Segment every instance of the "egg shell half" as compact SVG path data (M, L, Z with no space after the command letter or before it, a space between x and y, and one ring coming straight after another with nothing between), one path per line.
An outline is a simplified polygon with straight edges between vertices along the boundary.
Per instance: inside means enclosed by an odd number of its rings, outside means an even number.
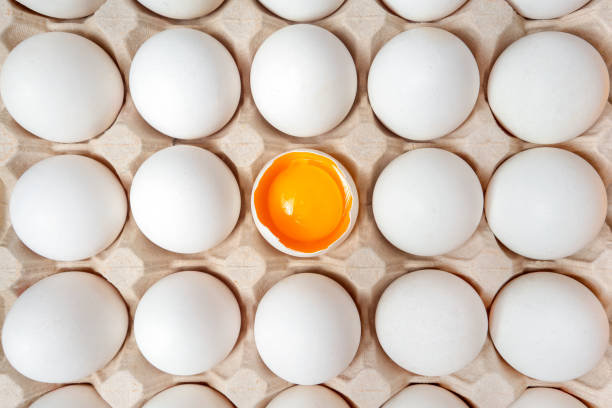
M337 160L331 156L321 151L309 149L297 149L279 154L265 164L254 181L251 199L251 211L256 227L260 233L268 243L278 250L286 254L297 257L313 257L321 255L330 251L340 245L350 234L356 223L359 210L359 200L357 188L352 177L346 168ZM277 158L293 152L306 152L322 156L332 161L335 166L339 169L343 179L349 187L349 191L352 196L352 204L349 213L349 224L345 232L339 238L326 248L315 252L309 253L302 252L289 248L281 242L281 239L277 236L265 225L260 221L255 204L255 192L263 175L273 164Z

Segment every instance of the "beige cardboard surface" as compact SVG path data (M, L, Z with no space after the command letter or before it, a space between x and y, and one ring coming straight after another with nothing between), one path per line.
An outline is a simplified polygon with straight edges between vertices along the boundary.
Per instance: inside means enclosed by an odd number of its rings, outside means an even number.
M265 10L254 0L226 0L222 7L207 17L184 22L172 21L149 12L133 0L109 0L91 17L66 22L37 15L11 0L0 0L0 62L23 39L43 31L68 31L86 36L106 49L116 61L126 82L132 57L143 42L158 31L178 25L197 28L218 38L232 53L240 68L243 91L239 109L229 124L214 136L189 142L215 152L232 168L241 186L243 207L237 227L226 241L210 251L191 256L172 254L156 247L139 232L131 216L117 242L96 257L82 262L53 262L36 255L19 242L8 220L7 205L14 182L29 166L53 154L78 153L98 159L114 169L127 191L137 167L152 153L178 142L156 132L137 114L129 94L115 124L102 135L85 143L65 145L48 142L24 131L0 106L0 324L16 297L34 282L59 271L82 270L98 273L115 285L129 306L131 318L144 291L163 276L181 270L203 270L222 278L238 296L244 321L238 343L229 357L210 372L190 377L173 377L150 366L138 351L131 329L121 351L108 366L85 379L115 408L139 407L157 392L179 382L207 383L224 394L239 407L261 407L289 384L274 376L259 359L253 339L253 319L257 303L268 288L287 275L304 271L316 271L329 275L344 285L357 302L362 320L362 341L356 358L343 374L327 383L356 407L375 408L412 382L436 382L461 395L474 408L505 408L528 387L541 384L517 373L500 358L489 339L475 362L451 376L436 378L418 377L399 368L383 353L373 331L373 313L382 290L395 278L408 271L434 266L460 275L475 286L488 308L497 291L511 278L522 272L546 269L576 277L597 293L612 320L612 205L606 223L595 242L573 257L553 262L527 260L506 250L497 242L483 219L475 235L461 248L442 257L416 258L391 247L376 229L370 205L373 185L383 167L404 151L433 145L458 153L472 165L485 188L494 169L508 156L532 146L502 131L486 103L484 88L493 61L506 46L527 33L552 29L578 34L596 47L612 70L612 0L592 0L586 7L561 19L550 21L529 21L522 18L503 0L471 0L453 15L431 25L447 29L464 40L477 58L483 84L475 110L467 121L451 135L429 143L412 143L394 135L376 122L366 96L366 81L369 64L383 44L398 33L416 25L392 14L378 0L347 0L335 14L317 23L342 39L354 57L359 75L359 92L352 111L339 127L320 137L302 140L284 135L267 124L255 108L249 90L249 69L254 53L265 38L288 23ZM256 231L248 205L252 183L262 165L276 154L297 147L317 148L334 156L350 169L360 193L360 214L355 229L345 243L327 255L313 259L294 259L271 248ZM612 106L609 102L598 123L581 137L560 146L580 154L599 170L612 201ZM602 362L587 376L557 386L577 396L591 407L612 407L612 344ZM25 407L42 394L60 386L33 382L14 371L0 350L0 408Z

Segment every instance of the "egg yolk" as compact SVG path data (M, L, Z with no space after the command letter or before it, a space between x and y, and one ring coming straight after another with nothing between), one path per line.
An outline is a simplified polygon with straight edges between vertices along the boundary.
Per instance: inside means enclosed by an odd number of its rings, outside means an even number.
M286 247L300 252L311 253L325 249L335 242L347 230L350 223L350 211L352 203L352 195L345 178L339 168L331 159L312 152L290 152L276 159L265 171L255 189L254 202L258 218Z

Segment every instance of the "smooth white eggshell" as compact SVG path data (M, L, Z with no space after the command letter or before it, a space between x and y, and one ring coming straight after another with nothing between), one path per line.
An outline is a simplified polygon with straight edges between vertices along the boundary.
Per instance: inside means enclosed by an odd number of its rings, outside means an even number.
M254 101L259 111L270 124L281 131L293 136L306 137L320 135L333 129L347 116L354 102L357 89L357 73L352 57L344 44L332 33L320 27L307 24L298 24L285 27L277 31L267 38L256 52L251 69L251 89Z
M240 100L241 86L239 71L232 56L226 48L212 36L196 30L184 28L176 28L163 31L151 37L141 45L133 59L130 70L130 92L137 110L146 121L157 130L173 138L192 139L208 136L218 131L232 118Z
M598 299L586 286L574 279L563 275L549 272L537 272L523 275L511 281L497 294L490 312L490 334L496 348L504 360L522 374L541 381L552 382L565 382L583 376L595 367L603 357L608 347L609 333L609 325L606 312Z
M110 362L122 345L126 335L128 326L128 312L122 298L112 285L102 278L90 273L80 272L65 272L53 275L38 282L21 294L7 314L2 331L2 345L6 356L10 364L23 375L38 382L61 383L78 381L100 369Z
M134 332L138 347L147 360L158 369L174 375L195 375L210 369L227 357L233 348L239 335L241 324L241 314L237 300L229 288L218 279L207 273L188 271L172 274L160 280L147 290L138 305L134 320Z
M69 385L50 392L44 395L31 404L29 408L112 408L98 394L92 386L88 385Z
M356 223L359 209L359 200L357 188L352 177L346 168L337 160L331 156L323 152L311 149L295 149L276 156L265 164L255 180L253 186L251 197L251 213L256 226L258 230L265 240L276 249L286 254L297 257L316 257L328 252L341 244L350 234ZM276 159L292 152L310 152L330 159L338 167L348 186L352 199L352 204L349 215L350 219L347 229L339 238L328 247L322 250L310 253L305 253L286 247L274 233L259 220L255 206L254 193L260 181L264 174L270 167Z
M402 137L414 140L430 140L444 136L456 129L467 119L474 107L479 93L480 81L478 66L469 48L459 38L447 31L432 27L419 27L401 33L393 38L380 49L371 65L368 77L368 94L371 106L376 116L389 130Z
M121 75L115 63L103 49L91 41L78 35L62 32L49 32L33 36L23 41L13 49L4 62L0 76L0 92L5 106L9 113L23 128L37 136L54 142L69 143L81 142L99 135L112 125L123 103L124 89Z
M73 261L92 257L108 247L117 237L121 231L126 220L128 203L122 185L113 173L106 167L97 161L84 156L74 155L58 155L43 160L30 167L19 179L12 190L9 207L10 217L12 226L20 240L29 248L38 254L50 259L61 261Z
M567 257L577 252L589 244L597 235L604 224L607 210L607 198L604 184L594 168L578 155L561 149L543 147L520 152L504 162L495 172L489 183L486 194L485 212L489 226L497 238L512 251L529 258L546 260Z
M554 144L569 140L580 135L589 129L601 115L607 102L610 86L609 74L603 58L593 46L581 38L564 32L547 31L528 35L513 43L503 51L494 64L488 82L488 100L492 110L499 122L513 135L528 142L543 144Z
M486 309L477 292L464 280L450 273L431 269L408 273L395 280L384 291L377 305L375 321L376 334L385 353L397 364L408 371L425 376L439 376L448 375L463 368L476 358L483 346L487 336L488 322Z
M564 16L577 10L587 4L590 0L516 0L508 0L515 10L526 18L535 19L552 19Z
M391 162L379 176L374 188L372 203L374 217L379 230L391 244L404 251L418 256L432 256L444 254L461 246L472 236L482 218L483 194L479 180L470 166L458 156L445 150L434 148L424 148L407 152Z
M194 146L178 145L159 151L147 159L138 170L133 180L130 192L131 209L135 222L146 237L157 245L167 250L179 253L195 253L207 250L217 245L229 236L236 224L240 213L241 201L239 186L232 172L223 161L209 151Z
M468 408L468 405L464 403L461 399L451 392L441 387L427 384L418 384L407 387L382 406L385 408L419 408L423 407L432 408Z
M270 370L285 380L296 384L311 385L325 382L338 375L349 366L357 351L361 335L361 324L358 310L353 300L343 287L333 280L322 275L310 273L302 273L287 277L276 284L264 295L258 306L254 323L254 333L257 350L263 361Z
M178 19L194 19L209 14L220 6L224 0L136 0L141 4L150 10L158 14L169 18Z
M330 389L323 386L305 386L293 386L283 391L274 398L265 408L350 408L346 401L339 395Z
M509 408L588 408L583 403L569 394L557 389L549 388L529 388L512 404L511 404Z
M285 19L298 22L307 22L321 19L328 16L338 9L345 0L293 0L289 1L283 0L259 0L260 3L273 13Z
M17 2L38 13L48 16L61 19L74 19L88 16L94 13L106 0L55 0L51 1L47 0L16 0Z
M383 0L384 4L388 6L393 12L408 20L419 22L427 22L441 19L453 13L468 0Z
M170 388L157 394L150 400L144 404L143 408L233 408L234 406L221 394L215 390L209 387L196 384L182 384Z

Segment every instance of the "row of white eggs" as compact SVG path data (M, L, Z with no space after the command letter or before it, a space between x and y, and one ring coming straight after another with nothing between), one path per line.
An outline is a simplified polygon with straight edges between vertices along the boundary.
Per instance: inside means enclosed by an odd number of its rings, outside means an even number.
M474 233L482 218L483 208L491 231L510 250L529 258L547 260L570 256L585 247L597 236L605 222L607 203L605 186L594 168L578 155L559 148L541 147L519 152L501 164L492 176L484 196L478 177L469 165L457 155L438 148L421 148L404 153L386 166L376 181L372 197L373 216L380 232L394 246L405 252L420 256L442 255L461 247ZM59 155L39 161L19 178L11 194L9 209L13 229L22 242L37 254L57 261L73 261L93 257L113 243L123 228L128 213L128 202L121 183L107 167L88 157L76 155ZM161 150L147 159L136 172L130 190L131 212L138 227L149 240L168 251L189 254L209 250L228 238L238 221L241 209L240 188L231 170L213 153L195 146L179 145ZM357 189L348 171L333 157L315 150L301 149L283 153L264 165L254 183L251 195L251 213L259 233L275 248L292 256L311 257L326 253L342 243L349 235L357 220L359 201Z
M121 77L112 60L98 46L83 38L69 33L45 33L24 41L11 52L2 69L0 88L7 109L26 129L54 141L79 141L98 135L114 121L123 96ZM521 255L541 259L553 259L571 255L586 245L601 227L605 202L600 181L589 166L576 157L553 150L535 150L503 165L502 188L495 188L486 207L490 225L502 242ZM419 28L402 33L383 47L371 66L369 86L373 109L388 126L404 136L424 139L443 135L458 126L471 112L479 89L478 67L466 46L452 34L436 28ZM135 56L129 77L135 105L147 121L166 134L187 139L212 134L226 124L234 113L240 98L240 77L230 53L212 37L189 28L162 31L144 43ZM502 103L490 103L501 111L510 106L508 117L533 125L537 135L543 135L542 122L550 132L548 141L560 141L579 134L598 119L610 89L607 70L600 55L586 42L567 33L542 32L523 38L507 49L497 61L512 61L492 70L489 92L500 92ZM306 136L324 132L336 126L350 110L356 93L356 73L350 54L336 37L318 26L298 25L282 29L264 41L253 62L251 82L254 100L268 121L290 134ZM424 150L396 160L380 178L373 199L374 214L381 231L397 248L419 255L438 255L455 249L471 236L482 214L482 198L477 179L469 167L453 155ZM132 186L132 209L138 226L153 242L169 250L188 254L208 249L227 237L235 225L240 209L239 192L232 174L215 158L184 146L181 151L161 152L143 165ZM281 176L256 179L252 203L253 216L260 231L275 247L296 256L318 255L340 243L349 233L357 217L357 193L349 174L329 156L320 170L322 157L312 152L264 170ZM29 227L34 223L27 213L43 202L15 207L15 213L27 220L20 230L18 215L13 220L18 234L32 249L53 259L70 260L92 256L108 245L122 228L125 206L116 187L105 199L114 203L105 214L115 220L99 231L101 236L85 250L73 244L66 255L57 252L62 242ZM576 167L584 170L567 178L581 188L571 203L587 212L588 223L572 225L568 218L555 225L573 210L561 200L554 211L542 217L538 209L570 194L561 185L528 214L538 222L514 222L525 217L520 206L526 193L536 190L560 172ZM315 179L316 174L329 188L317 192L328 206L294 208L295 198L309 191L295 191L290 181ZM559 67L541 66L508 56L523 42L536 41L527 55L543 64L569 58L567 80L559 82ZM525 180L523 192L504 187L542 156L550 157L549 166L534 166L542 177ZM427 179L414 176L415 186L404 182L403 172L425 170ZM515 80L501 81L502 86L495 86L496 71L516 73ZM440 206L447 211L432 225L425 216ZM414 75L405 75L411 68L396 62L417 60ZM172 190L179 195L190 192L178 207ZM539 58L547 42L554 55ZM523 86L530 98L518 98L515 91ZM549 89L537 88L543 77L551 81ZM173 166L181 157L190 159L159 175L155 174ZM440 178L447 180L447 186L431 187ZM447 198L459 198L462 205L454 207ZM27 200L32 189L26 188L20 201ZM532 101L539 109L522 110ZM432 166L433 162L450 164L448 168ZM185 178L179 166L193 171ZM526 114L537 115L537 119L524 120ZM404 58L422 52L423 58ZM311 166L293 166L306 160ZM185 230L186 234L172 234L173 230ZM210 221L213 212L218 211L219 217ZM157 209L148 203L157 198ZM552 95L560 100L542 101ZM184 215L170 216L173 209ZM421 196L410 192L416 186ZM54 241L46 249L44 240ZM547 237L556 242L548 247ZM196 184L200 190L188 190ZM415 206L408 199L416 197Z
M483 302L472 286L456 275L439 270L430 269L410 272L394 280L382 293L375 310L375 333L382 348L390 359L409 372L430 377L449 375L467 366L479 355L489 332L495 347L503 359L521 373L539 381L564 382L583 376L599 363L607 350L610 331L606 312L597 298L585 285L570 277L552 272L531 272L513 279L500 290L491 306L489 319ZM82 272L62 272L43 279L26 290L16 301L7 315L2 331L2 345L9 363L23 375L41 382L66 383L80 380L107 365L122 346L128 329L129 316L122 298L108 282L94 274ZM275 374L288 382L301 385L322 384L341 374L354 359L360 344L362 329L359 311L351 296L339 283L321 274L299 273L282 279L267 291L257 306L253 328L256 348L265 365ZM178 376L194 375L210 370L226 358L235 346L242 326L240 306L233 293L221 280L205 272L186 271L169 274L149 288L138 303L134 318L134 333L137 345L144 357L159 370Z
M280 17L294 21L303 22L321 19L333 13L343 4L345 0L293 0L289 2L281 0L258 0L262 5ZM468 0L383 0L384 4L397 14L408 20L424 22L438 20L451 14L461 7ZM136 0L152 11L169 18L178 19L191 19L201 17L210 13L219 7L225 0ZM57 18L68 19L85 17L93 14L106 0L64 0L60 2L49 2L45 0L17 0L18 2L39 13ZM575 11L587 4L591 0L560 0L535 2L528 0L507 0L522 16L533 19L548 19L557 18Z
M609 93L609 76L605 62L596 49L583 39L569 33L546 31L525 36L513 43L499 56L490 73L488 85L488 101L495 116L508 131L526 141L544 144L560 143L581 135L592 126L603 112ZM112 125L122 105L124 92L121 74L111 58L95 43L74 34L57 32L36 35L20 43L6 58L0 78L0 90L7 110L18 123L35 135L55 142L80 142L96 136ZM384 45L373 60L368 77L368 95L374 113L386 127L399 136L413 140L430 140L450 134L470 116L481 88L479 68L469 48L456 36L440 28L420 27L403 32ZM228 123L237 109L241 94L240 74L233 58L226 48L210 35L191 29L180 28L163 31L145 41L134 56L129 74L130 94L139 113L153 128L174 138L193 139L213 135ZM250 71L251 94L259 111L272 126L291 136L307 137L325 134L340 124L352 108L357 94L357 72L351 55L343 43L329 31L315 25L299 24L280 29L266 39L255 54Z
M223 395L210 387L196 384L181 384L162 391L146 403L142 408L199 408L204 406L208 408L232 408L233 406ZM382 408L401 408L416 407L439 408L469 408L467 404L455 394L441 387L429 384L416 384L407 387L384 404ZM266 408L350 408L349 404L337 393L323 386L293 386L281 392L268 404ZM111 408L90 385L71 385L46 394L29 407L31 408ZM540 387L527 389L509 408L587 408L582 402L570 395L557 389Z
M209 387L195 384L182 384L170 388L158 394L145 404L142 408L198 408L204 405L208 408L233 408L232 404L221 394ZM407 387L384 404L382 408L401 408L416 407L439 408L470 408L458 396L441 387L429 384L416 384ZM349 404L338 394L323 386L293 386L280 393L268 404L266 408L350 408ZM86 385L71 385L47 394L34 403L30 408L110 408L91 387ZM587 408L582 402L568 394L556 389L539 387L527 389L509 408Z

